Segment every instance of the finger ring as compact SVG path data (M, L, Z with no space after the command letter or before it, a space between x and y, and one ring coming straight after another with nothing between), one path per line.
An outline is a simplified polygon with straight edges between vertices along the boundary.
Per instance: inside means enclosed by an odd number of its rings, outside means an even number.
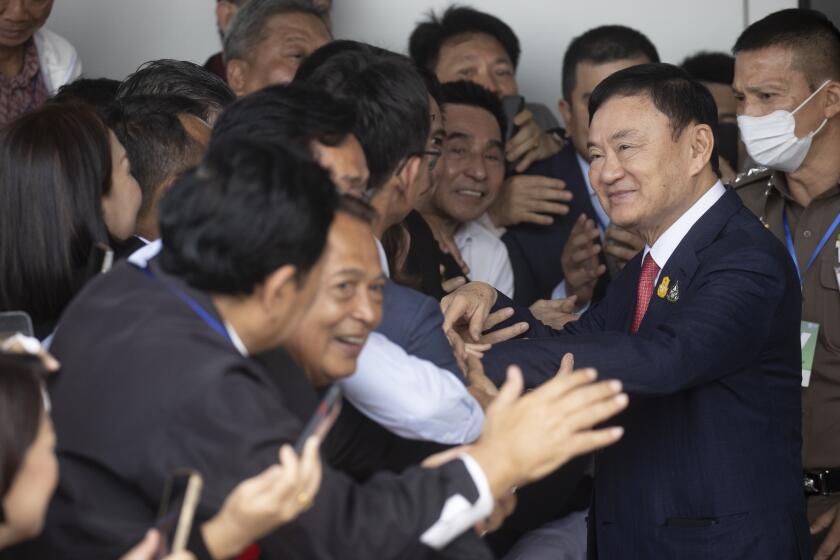
M299 504L303 506L308 504L311 500L309 496L305 493L299 493L297 496L297 500Z

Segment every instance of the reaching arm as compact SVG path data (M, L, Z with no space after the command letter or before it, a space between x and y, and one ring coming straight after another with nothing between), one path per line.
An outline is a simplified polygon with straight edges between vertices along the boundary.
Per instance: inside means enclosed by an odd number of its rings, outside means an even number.
M407 354L404 350L379 333L372 333L359 357L356 374L340 382L345 397L368 417L400 436L449 444L461 444L474 441L482 431L484 416L480 406L456 375L429 362Z
M779 305L786 280L786 272L780 263L754 251L736 249L694 279L690 290L669 314L667 320L652 333L635 335L619 332L594 333L586 327L587 316L599 312L599 305L594 306L581 320L568 326L572 336L511 341L496 346L488 352L487 371L491 379L498 379L509 362L519 364L524 370L528 387L538 385L550 377L564 352L572 352L580 365L597 368L602 375L621 379L628 393L640 395L658 395L671 394L726 375L753 361L766 340Z

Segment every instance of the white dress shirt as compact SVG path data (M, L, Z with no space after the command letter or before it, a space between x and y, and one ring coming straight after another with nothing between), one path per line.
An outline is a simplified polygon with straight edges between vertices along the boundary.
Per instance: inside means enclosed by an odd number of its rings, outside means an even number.
M477 220L462 224L454 234L454 241L470 271L469 276L471 280L484 282L489 284L508 297L512 299L514 291L514 280L512 267L507 249L503 242Z
M439 367L433 363L407 354L404 349L380 333L371 333L359 356L355 374L339 382L345 397L364 414L393 433L404 437L448 444L462 444L475 441L483 429L484 415L480 406L455 374ZM380 242L376 240L383 271L389 273L386 256Z
M718 180L701 198L676 220L654 243L652 247L646 245L643 254L643 258L650 252L654 261L659 267L659 272L656 279L657 283L662 270L683 239L698 220L725 194L726 190L721 181Z
M382 334L374 332L370 334L357 361L357 371L351 376L339 381L344 396L367 416L390 431L404 437L454 444L468 443L477 439L483 428L484 415L482 409L454 374L427 361L410 355ZM448 498L437 521L421 535L420 541L434 549L443 548L492 512L494 500L485 474L478 463L467 453L460 456L480 494L475 503L471 503L463 495L457 494ZM379 240L375 239L383 272L389 276L389 269L384 250Z

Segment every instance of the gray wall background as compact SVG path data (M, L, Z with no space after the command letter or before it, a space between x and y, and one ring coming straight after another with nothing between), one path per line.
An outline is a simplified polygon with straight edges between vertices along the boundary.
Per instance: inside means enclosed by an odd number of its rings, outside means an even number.
M538 101L554 109L559 95L562 56L570 40L587 29L602 24L621 23L641 30L655 43L664 61L678 63L687 55L703 49L728 51L745 25L776 10L796 6L797 0L612 0L457 0L501 17L512 26L520 38L523 50L518 76L521 92L532 101ZM81 54L85 76L123 78L143 62L159 58L176 58L202 63L220 47L214 16L215 0L57 0L47 26L70 40ZM406 49L408 34L429 9L442 10L453 0L334 0L333 24L336 37L360 40L402 52ZM827 0L826 4L840 8L840 0Z

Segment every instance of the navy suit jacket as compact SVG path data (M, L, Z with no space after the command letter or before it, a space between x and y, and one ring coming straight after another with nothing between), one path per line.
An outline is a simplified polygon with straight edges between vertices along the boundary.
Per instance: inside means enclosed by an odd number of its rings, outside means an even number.
M552 331L532 321L531 340L519 339L495 346L486 359L490 376L500 380L506 363L522 364L529 386L553 376L564 352L573 352L577 367L596 367L602 378L620 378L631 399L628 409L614 421L626 429L621 441L596 455L594 500L589 530L599 558L680 558L810 558L810 542L804 512L801 463L800 345L799 341L800 295L798 279L785 249L742 204L735 193L729 190L691 229L661 271L660 278L670 277L671 286L679 284L679 299L673 303L654 294L637 335L629 335L642 256L634 258L610 286L605 298L562 332Z
M454 356L453 351L442 329L443 317L439 303L433 298L413 289L398 285L389 279L386 283L384 293L382 319L375 331L384 335L392 342L403 348L409 354L433 363L439 367L448 370L463 380L463 376Z
M567 142L563 149L556 155L533 164L525 173L529 175L541 175L563 180L574 197L569 204L569 214L562 216L554 216L554 222L547 226L523 223L508 228L502 239L508 250L514 274L514 300L521 305L528 306L538 299L549 299L554 289L564 278L561 263L562 252L576 219L583 213L594 219L595 213L577 157L575 148L571 142ZM602 297L609 281L609 275L605 274L599 279L593 300L597 301ZM604 255L600 254L599 259L604 263Z

